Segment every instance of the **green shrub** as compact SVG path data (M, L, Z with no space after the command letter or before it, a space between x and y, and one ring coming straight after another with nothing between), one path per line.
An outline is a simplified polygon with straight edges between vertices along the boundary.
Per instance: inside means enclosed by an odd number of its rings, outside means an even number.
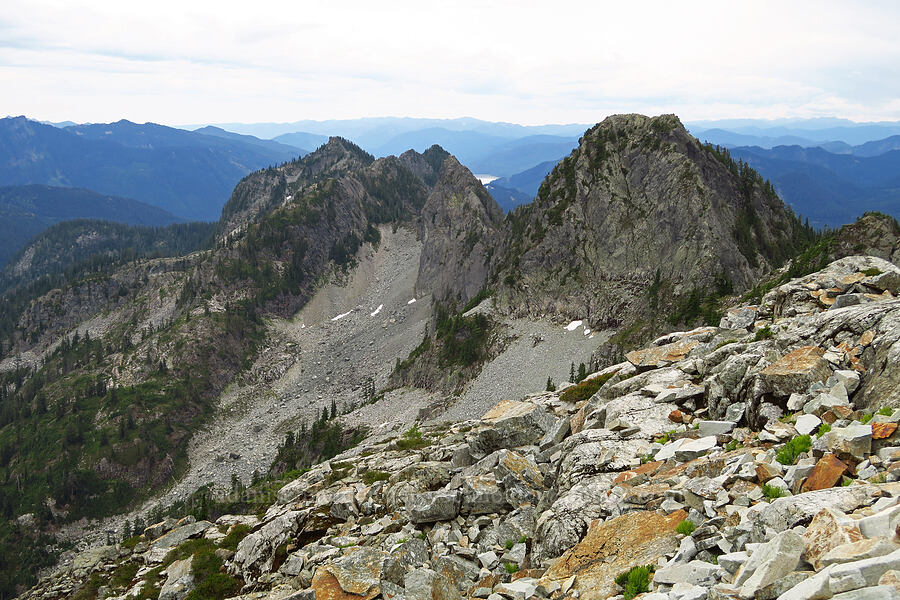
M867 276L872 277L882 274L882 271L877 268L874 267L866 269L862 271L862 273Z
M796 464L799 455L810 450L811 446L811 435L800 435L793 438L784 445L776 454L776 460L783 465L791 465Z
M822 423L819 427L816 434L817 439L819 439L825 435L826 433L830 432L832 428L830 424L826 423Z
M766 326L758 330L757 330L754 336L754 341L758 341L770 339L774 336L769 326Z
M134 578L138 570L139 566L136 562L129 562L117 567L110 578L110 586L114 588L127 588Z
M507 574L513 574L519 571L519 567L516 563L508 562L509 563L505 563L505 570Z
M404 433L402 438L394 442L395 446L400 449L418 449L426 447L431 443L424 439L423 434L416 423Z
M560 396L560 400L575 403L587 399L594 395L600 388L604 384L611 379L615 372L585 380L580 383L565 390Z
M651 564L647 565L637 566L619 575L615 580L618 585L624 588L624 600L631 600L638 595L649 591L650 576L655 570L655 566Z
M385 472L381 471L365 471L362 475L362 479L367 485L371 485L378 481L385 481L389 479L390 473Z
M893 413L894 409L893 409L889 407L882 407L882 408L878 410L876 414L883 416L891 416Z
M696 528L694 522L688 519L684 519L677 526L675 531L678 533L686 536L691 534Z
M515 540L509 539L505 541L505 546L507 550L511 550L514 546L515 544Z
M222 570L223 560L213 552L202 551L195 554L191 566L191 571L196 583L196 588L186 596L184 600L223 600L236 594L240 589L240 583L233 577Z
M764 496L770 501L787 495L785 491L780 488L767 484L763 484L762 489Z
M231 528L231 530L219 543L220 547L233 551L235 551L240 541L250 533L251 527L245 524L237 524Z
M732 439L734 440L732 440L726 444L725 448L726 452L730 452L735 450L739 448L740 447L740 443L736 440Z
M864 413L859 419L860 423L865 424L869 423L873 417L874 415L871 413Z

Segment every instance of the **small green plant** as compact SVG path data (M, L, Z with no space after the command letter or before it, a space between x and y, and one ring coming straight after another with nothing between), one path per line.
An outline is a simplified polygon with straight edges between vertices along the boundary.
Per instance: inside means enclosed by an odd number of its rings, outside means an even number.
M637 566L623 573L616 577L615 582L620 586L624 588L624 600L631 600L638 595L649 591L650 580L650 576L655 570L655 566L651 564L647 565Z
M770 501L782 497L786 496L787 494L783 489L767 484L763 484L762 489L764 496Z
M877 484L881 484L886 482L886 478L884 473L879 473L872 477L868 480L870 483Z
M675 532L686 536L691 534L696 528L694 522L689 519L685 519L680 522L677 526Z
M527 536L523 534L520 538L519 541L519 543L523 544L527 542Z
M135 562L128 562L117 567L110 578L110 586L114 588L123 588L128 587L138 571L139 565Z
M826 433L830 432L832 428L830 424L826 423L822 423L819 427L816 434L817 439L822 438Z
M510 539L506 539L505 546L507 550L509 550L513 548L515 544L515 540Z
M519 571L519 567L516 563L508 562L506 563L505 564L505 569L506 573L511 575L518 572Z
M417 423L415 423L406 431L404 433L403 437L395 441L394 443L397 448L406 450L411 449L420 449L428 446L431 444L424 437Z
M669 442L672 436L676 434L676 430L672 429L663 433L663 434L654 440L656 443L665 444Z
M776 454L776 460L783 465L791 465L796 464L797 460L801 454L810 450L812 444L810 434L796 436L786 443Z
M864 413L859 419L860 423L865 424L869 423L874 416L872 413Z
M733 339L728 339L719 343L715 346L714 350L716 350L730 344L735 343L739 340Z
M596 393L602 385L611 379L616 372L612 372L604 375L591 378L583 381L574 386L567 388L560 396L560 400L573 403L588 399Z
M844 477L843 475L840 485L842 487L846 487L852 485L853 481L853 479L845 475Z
M653 461L654 460L654 456L652 453L648 453L648 454L641 456L640 459L641 464L646 464Z
M893 409L889 407L882 407L882 408L878 410L876 414L883 416L891 416L893 413Z
M758 330L757 330L754 336L754 341L759 341L771 339L773 336L770 326L766 326Z
M882 271L877 268L874 267L866 269L862 271L862 273L867 276L872 277L883 274L882 273Z
M390 478L390 473L385 472L381 471L365 471L361 476L363 480L367 485L371 485L378 481L386 481Z
M741 446L739 442L738 441L733 439L725 445L725 449L728 453L737 449Z
M233 526L226 536L219 542L220 547L233 551L236 551L237 547L241 540L249 534L251 530L251 526L244 524L238 524Z

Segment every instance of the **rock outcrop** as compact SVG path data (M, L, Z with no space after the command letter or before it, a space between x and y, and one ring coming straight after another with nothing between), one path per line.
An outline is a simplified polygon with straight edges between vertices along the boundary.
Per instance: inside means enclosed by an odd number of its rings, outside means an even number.
M695 290L709 291L730 286L739 291L754 286L760 275L780 265L790 254L802 229L771 188L753 170L732 161L727 154L705 146L689 135L675 115L652 117L633 115L614 115L587 131L572 154L560 162L542 185L535 201L508 216L503 242L492 260L492 285L503 286L502 300L515 313L533 315L556 314L587 320L596 328L630 323L635 316L670 308L675 298L686 296ZM648 298L647 289L653 284L655 292Z
M437 300L452 299L464 304L484 287L493 250L498 241L503 219L503 211L472 173L451 156L444 161L439 177L422 210L421 217L421 235L424 243L417 284L418 290L429 290Z
M883 358L900 351L900 291L885 274L900 274L899 268L878 258L851 256L773 290L752 311L755 321L723 318L723 326L669 334L621 363L587 377L601 383L592 397L575 401L567 388L500 403L477 421L426 424L398 439L372 438L328 463L317 465L278 492L278 500L261 516L221 516L215 523L166 521L149 527L137 544L84 552L26 594L25 598L61 598L103 583L105 598L173 597L204 585L203 570L186 566L192 548L194 564L222 564L218 582L242 598L373 600L377 598L528 600L613 597L624 590L658 600L783 598L792 599L897 598L900 579L900 409L900 399L881 381L894 376L895 367ZM129 582L109 579L111 572L135 574ZM841 307L840 299L849 295L867 299Z

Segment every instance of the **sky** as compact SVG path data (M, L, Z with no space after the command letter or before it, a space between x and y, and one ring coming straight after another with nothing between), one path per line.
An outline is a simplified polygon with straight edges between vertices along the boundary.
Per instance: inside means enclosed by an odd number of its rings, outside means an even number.
M524 124L593 123L614 112L677 113L683 119L842 117L857 121L900 120L900 2L888 1L615 1L455 1L315 2L307 0L242 2L194 0L141 2L66 0L26 0L0 15L0 115L21 115L47 121L106 122L123 118L174 125L231 122L279 122L384 116L452 118L465 116Z

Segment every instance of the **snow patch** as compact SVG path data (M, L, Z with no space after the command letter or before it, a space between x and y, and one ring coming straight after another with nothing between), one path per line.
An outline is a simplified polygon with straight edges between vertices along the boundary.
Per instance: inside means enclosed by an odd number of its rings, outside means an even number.
M370 316L373 317L377 316L381 311L383 307L383 304L380 304L374 311L370 313Z
M340 314L336 316L331 319L332 322L337 321L349 315L353 312L352 309L351 310L345 313Z
M410 305L416 302L416 298L413 298L407 302L407 305Z
M583 332L584 335L587 336L591 333L592 330L589 328L585 327L584 331Z
M565 328L566 330L571 332L575 330L583 324L583 320L577 320L570 322Z

